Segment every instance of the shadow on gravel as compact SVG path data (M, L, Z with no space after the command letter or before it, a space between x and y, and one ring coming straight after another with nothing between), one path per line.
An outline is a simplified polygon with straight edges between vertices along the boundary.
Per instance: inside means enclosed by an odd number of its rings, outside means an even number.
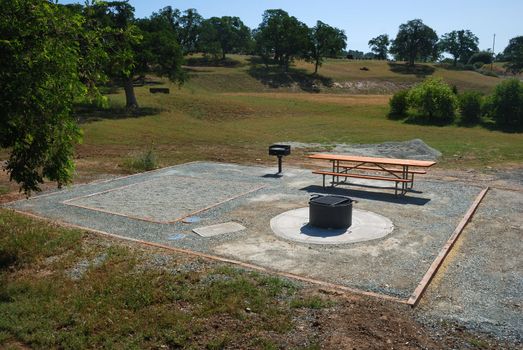
M260 176L263 178L282 178L283 176L283 174L282 174L276 173L278 174L267 174Z
M395 196L394 193L380 192L374 192L351 188L329 187L324 188L321 186L311 185L300 189L309 193L315 193L332 194L349 196L352 198L358 198L368 200L387 202L405 205L409 204L414 205L422 206L428 203L430 200L429 198L413 197L413 194L420 193L419 191L409 190L405 196ZM394 188L390 188L357 184L351 183L351 187L358 187L378 189L389 190L394 190Z

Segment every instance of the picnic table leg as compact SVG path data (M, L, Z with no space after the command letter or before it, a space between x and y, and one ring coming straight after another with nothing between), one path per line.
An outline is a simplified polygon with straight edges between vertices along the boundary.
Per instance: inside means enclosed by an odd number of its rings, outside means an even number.
M403 176L402 176L404 180L408 180L408 166L404 165L403 168ZM402 182L402 195L405 195L407 191L408 187L408 186L406 182Z
M332 162L333 173L337 172L336 171L336 162L334 159ZM335 180L335 176L333 174L332 179L331 187L332 186L334 187Z

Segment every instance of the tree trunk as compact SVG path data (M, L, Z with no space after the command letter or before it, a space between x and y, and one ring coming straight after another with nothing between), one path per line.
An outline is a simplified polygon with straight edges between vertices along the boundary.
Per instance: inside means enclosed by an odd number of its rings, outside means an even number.
M454 57L453 66L456 67L457 65L457 61L458 61L457 57Z
M224 61L226 59L226 55L225 51L222 51L222 60Z
M319 59L316 59L315 62L315 67L314 74L317 74L319 65Z
M124 84L124 88L126 97L126 108L137 108L139 107L137 101L134 90L134 86L133 84L132 77L130 77L125 80Z
M409 58L408 65L412 67L415 65L415 55L409 55Z

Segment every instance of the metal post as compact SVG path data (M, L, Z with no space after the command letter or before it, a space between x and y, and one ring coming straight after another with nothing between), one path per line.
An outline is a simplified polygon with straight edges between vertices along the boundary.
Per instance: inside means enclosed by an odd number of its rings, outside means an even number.
M282 173L282 156L280 155L276 156L278 157L278 174L281 173Z
M492 55L491 66L491 71L493 71L493 64L495 57L495 51L494 53L495 47L495 40L496 34L494 34L493 37Z

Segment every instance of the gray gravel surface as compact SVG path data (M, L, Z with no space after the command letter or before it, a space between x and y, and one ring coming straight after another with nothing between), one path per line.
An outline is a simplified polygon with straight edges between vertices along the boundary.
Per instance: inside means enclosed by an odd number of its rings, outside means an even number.
M512 342L523 343L523 260L521 256L523 249L523 194L493 189L488 193L471 222L463 232L457 247L453 250L446 263L426 293L419 307L421 319L427 322L439 319L455 321L471 329L495 334Z
M358 200L357 208L373 211L390 218L395 226L395 231L384 239L357 244L326 247L289 242L276 238L269 226L270 219L286 210L307 206L310 195L324 190L318 185L322 179L312 175L309 170L286 168L283 178L272 176L273 168L240 166L229 164L197 162L105 182L73 187L47 196L40 196L10 204L11 207L82 226L124 236L232 258L268 267L376 292L407 298L415 287L479 191L477 187L433 181L420 181L416 183L416 191L405 198L395 198L390 190L369 191L367 187L340 187L327 192L348 194ZM124 192L134 191L132 201L127 201L125 196L114 196L108 199L109 204L121 212L132 213L138 217L144 215L136 205L136 198L142 197L153 207L156 199L161 207L168 201L173 208L183 207L194 202L192 187L172 186L178 190L165 190L166 182L192 177L199 187L198 191L207 195L211 203L245 190L241 184L248 184L248 188L264 185L262 189L229 201L198 214L201 222L164 224L143 221L63 204L64 201L122 187ZM200 237L192 232L193 228L229 221L238 222L248 229L239 232L208 238ZM163 184L151 197L148 191L140 193L143 184ZM217 182L231 186L215 186ZM108 192L118 194L119 190Z
M429 146L420 139L414 139L409 141L399 142L389 142L378 144L331 144L311 143L289 142L281 142L281 143L290 145L294 148L302 148L313 149L319 152L326 152L341 154L347 154L363 156L367 156L391 158L396 158L426 160L435 160L442 155L439 151Z

